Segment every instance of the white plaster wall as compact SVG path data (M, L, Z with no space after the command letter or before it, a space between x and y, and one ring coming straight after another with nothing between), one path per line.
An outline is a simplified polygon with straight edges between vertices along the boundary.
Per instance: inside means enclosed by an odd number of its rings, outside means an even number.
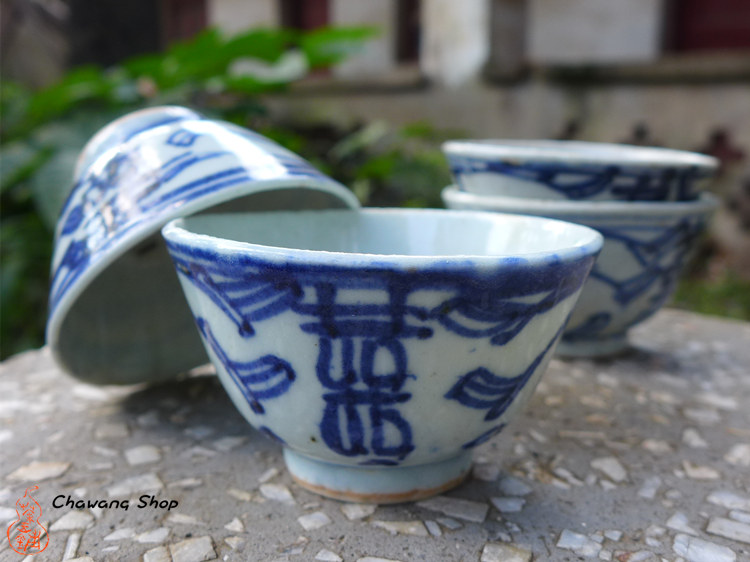
M372 26L378 28L380 34L366 43L361 51L355 54L334 69L334 74L340 78L355 79L369 78L387 73L394 68L395 50L396 0L361 1L343 0L330 0L330 17L332 25L351 26Z
M454 89L433 89L390 93L386 95L344 93L312 96L304 95L277 97L269 101L277 114L304 120L326 120L344 125L381 119L397 126L425 119L437 128L458 129L473 137L550 138L557 136L569 120L576 119L580 125L578 139L598 141L620 141L629 136L635 123L646 122L653 138L663 145L683 149L694 149L704 144L713 128L720 127L730 131L735 144L750 154L750 92L745 84L610 85L581 89L570 89L538 79L533 79L511 87L472 85Z
M491 23L490 0L422 0L422 22L421 68L424 75L436 83L450 87L456 87L477 79L489 55L490 47L490 31Z
M488 63L495 75L512 74L519 71L522 67L525 61L526 22L527 18L526 10L527 6L526 0L491 0L490 38L491 46Z
M580 64L653 61L658 57L661 49L660 40L664 7L663 0L528 0L528 23L527 50L530 60L537 63Z
M565 100L559 93L532 83L513 88L495 89L472 84L461 88L392 92L386 95L353 94L279 97L270 100L271 106L278 115L305 121L325 121L347 126L366 121L383 120L395 127L419 121L426 121L438 129L454 129L475 137L540 138L551 135L564 124Z
M208 0L208 20L209 26L214 26L231 35L257 27L274 27L279 25L279 17L276 0Z

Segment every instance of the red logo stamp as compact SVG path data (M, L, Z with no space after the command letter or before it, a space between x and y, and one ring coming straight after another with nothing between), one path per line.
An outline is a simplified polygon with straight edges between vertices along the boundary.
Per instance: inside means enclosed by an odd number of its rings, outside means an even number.
M31 496L31 492L37 490L39 486L33 486L26 489L24 496L18 499L16 503L17 520L10 525L7 530L7 535L10 547L19 554L28 555L36 554L42 551L48 546L49 538L47 531L42 525L39 520L42 510L38 502Z

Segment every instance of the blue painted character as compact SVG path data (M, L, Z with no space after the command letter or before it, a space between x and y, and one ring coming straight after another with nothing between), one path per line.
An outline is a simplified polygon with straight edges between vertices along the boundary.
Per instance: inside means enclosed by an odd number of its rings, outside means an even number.
M315 288L317 303L306 306L307 310L317 316L317 321L303 324L303 331L319 335L319 352L316 367L317 378L328 391L322 395L326 404L320 424L321 437L330 449L345 456L374 455L387 458L373 459L366 464L395 464L392 458L403 460L414 448L411 427L396 407L410 400L411 394L403 390L408 378L416 378L408 373L407 354L401 339L423 335L423 331L405 322L404 292L396 290L390 291L388 305L369 305L369 314L352 315L351 305L336 304L336 287L331 283L319 283ZM384 365L391 367L385 372L378 372L378 367Z

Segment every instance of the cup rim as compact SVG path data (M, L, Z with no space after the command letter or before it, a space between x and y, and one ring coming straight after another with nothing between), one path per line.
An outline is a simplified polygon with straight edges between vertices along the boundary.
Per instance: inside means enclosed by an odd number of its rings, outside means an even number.
M712 211L718 207L719 199L711 193L703 192L698 199L687 201L612 201L560 200L512 197L508 196L476 194L462 190L455 185L449 185L442 190L441 196L446 205L459 204L461 209L469 209L510 213L531 213L543 215L548 214L555 217L584 216L588 217L628 215L648 216L671 215L685 215Z
M153 116L161 116L163 119L146 124L141 128L132 131L121 140L125 142L142 133L157 127L177 124L181 121L188 120L199 120L204 118L201 114L189 108L177 105L166 105L150 106L121 115L101 128L91 137L80 151L74 167L73 177L77 178L102 155L98 152L103 144L110 138L117 135L118 129L131 122Z
M389 208L370 208L321 210L279 211L260 213L236 213L224 216L236 220L246 220L253 215L294 214L316 215L324 222L327 216L337 214L355 214L375 216L398 216L415 215L444 217L438 220L456 220L464 218L502 223L556 223L569 230L580 230L580 240L575 244L569 244L547 250L522 253L492 254L440 254L418 255L312 250L260 244L223 238L214 235L197 233L187 227L186 222L198 220L210 220L219 214L204 214L199 217L183 217L171 221L163 227L162 234L168 242L218 252L251 252L255 255L270 259L298 263L341 266L354 268L383 266L410 269L416 267L434 267L445 268L448 260L452 262L475 265L497 265L503 261L516 262L519 258L531 265L578 259L583 256L598 254L603 244L603 239L597 231L589 227L546 217L536 217L507 213L487 213L480 211L466 210Z
M564 140L487 139L468 139L464 140L450 140L442 143L442 150L447 156L470 157L486 160L509 160L572 164L637 166L657 168L668 168L673 167L688 168L693 167L712 173L718 168L718 160L711 156L690 151L659 147L600 142Z

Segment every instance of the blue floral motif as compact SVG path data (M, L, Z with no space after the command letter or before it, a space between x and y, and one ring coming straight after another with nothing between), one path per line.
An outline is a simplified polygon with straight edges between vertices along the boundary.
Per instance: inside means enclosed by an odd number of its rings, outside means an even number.
M168 137L166 143L173 146L182 147L188 147L193 145L195 141L200 135L196 133L182 129L178 130Z
M62 298L88 268L133 231L149 221L189 202L231 186L258 180L302 177L319 179L324 183L333 183L308 163L265 137L231 125L201 121L201 126L194 130L195 121L178 118L170 118L156 123L150 123L130 135L130 142L121 143L120 150L109 151L109 160L104 163L101 156L94 171L88 171L74 187L61 212L49 301L51 316ZM246 161L229 150L202 149L201 138L228 131L237 136L237 145L252 142L268 156L262 162ZM153 142L163 143L162 163L153 165ZM139 142L138 134L151 129L158 131ZM158 126L170 123L179 128L159 131Z
M648 306L629 324L633 325L651 316L661 308L672 293L691 249L705 228L705 219L701 217L682 218L678 223L668 227L646 226L633 226L619 229L599 226L594 226L605 238L607 244L615 243L625 248L641 268L637 273L627 279L619 279L605 272L601 266L595 264L589 277L609 286L613 291L613 299L616 304L624 308L650 290L655 290L648 300ZM562 338L566 341L577 341L595 338L609 327L613 315L607 312L598 312L592 314L577 326L565 332Z
M72 240L68 245L61 261L61 266L56 269L52 278L52 282L53 291L50 297L50 308L53 310L62 294L67 292L83 271L90 261L90 254L88 246L85 240Z
M676 192L675 200L693 200L699 195L695 185L698 180L708 177L710 174L695 167L683 168L667 167L648 169L614 165L583 165L577 164L528 162L520 163L493 161L477 158L451 156L450 160L452 172L459 180L463 176L479 173L492 173L541 184L570 200L586 200L607 191L617 200L630 201L656 201L665 200L672 191Z
M410 369L406 341L430 339L438 325L462 338L489 339L492 345L501 346L512 340L532 318L547 311L579 290L594 259L589 256L568 264L550 263L547 272L518 260L505 266L505 275L482 274L470 268L463 272L450 272L438 267L419 276L384 266L353 273L350 269L333 266L270 264L248 255L227 257L212 250L191 248L168 240L168 248L179 273L203 292L236 326L240 337L253 338L257 324L285 312L298 315L300 330L317 338L318 355L314 371L323 391L324 406L318 428L327 447L342 456L367 458L362 464L396 465L415 449L411 425L398 407L410 401L409 381L417 378ZM521 376L509 380L491 374L482 381L496 390L488 420L496 419L543 360L544 351ZM415 291L440 291L448 295L437 307L412 305L409 298ZM478 380L464 380L448 398L475 408L467 396ZM341 291L356 290L370 298L354 302L338 299ZM497 394L504 392L505 403Z
M603 268L596 263L591 271L590 278L605 284L612 288L614 302L623 308L649 291L654 290L653 294L648 298L648 306L629 324L633 325L653 315L662 307L674 290L688 255L696 240L705 228L705 220L702 216L681 219L677 224L667 227L646 227L636 226L618 229L598 226L594 227L604 236L607 244L616 243L624 247L642 268L632 276L625 279L619 279L605 272ZM571 342L595 338L609 327L613 315L606 312L598 312L591 315L579 325L564 333L563 340ZM644 233L652 235L644 239Z
M201 333L243 395L253 411L257 414L264 414L265 410L262 404L263 400L275 398L284 394L297 376L289 363L273 355L265 355L255 360L246 362L240 362L230 359L215 338L206 319L198 318L196 322Z
M527 383L551 349L559 336L559 331L530 364L524 372L514 376L497 376L485 367L479 367L460 377L456 383L444 397L448 399L455 400L463 405L474 409L487 410L484 421L492 421L498 419L507 409Z
M615 291L614 299L622 305L626 305L656 284L660 284L660 291L655 299L661 305L673 288L687 256L696 239L704 229L706 221L684 219L675 225L666 228L652 227L637 227L619 229L596 226L599 231L609 243L616 242L624 246L642 268L642 271L630 278L619 281L594 266L591 276L611 286ZM642 232L653 232L653 236L646 240L642 238ZM635 235L626 235L625 230Z

